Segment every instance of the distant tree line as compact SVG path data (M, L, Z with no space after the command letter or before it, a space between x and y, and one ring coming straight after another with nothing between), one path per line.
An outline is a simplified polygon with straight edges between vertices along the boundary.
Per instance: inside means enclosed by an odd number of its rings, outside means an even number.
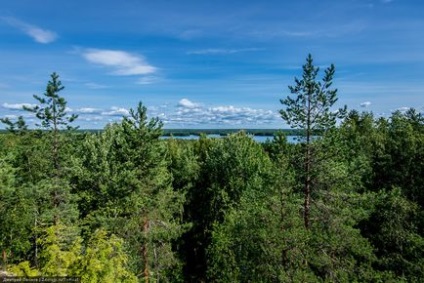
M225 136L243 131L247 133L245 134L256 136L267 136L272 137L278 132L282 132L286 135L291 136L296 136L302 133L298 130L292 129L245 129L239 128L241 129L163 129L163 136L172 136L177 137L190 136L211 135L216 135Z

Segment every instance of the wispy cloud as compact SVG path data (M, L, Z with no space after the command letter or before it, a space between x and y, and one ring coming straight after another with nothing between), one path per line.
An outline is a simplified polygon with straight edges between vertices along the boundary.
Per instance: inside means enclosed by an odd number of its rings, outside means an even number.
M89 88L92 89L103 89L108 88L108 86L101 84L89 82L90 83L85 83L84 85Z
M83 114L98 114L102 113L102 110L100 109L89 107L82 107L84 108L80 108L75 111L76 113Z
M412 108L410 107L402 106L404 107L400 107L396 109L397 111L404 112L408 111L408 110Z
M23 110L23 107L33 107L37 106L35 104L25 103L18 103L14 104L4 103L3 102L2 107L11 110Z
M147 77L143 77L139 79L136 83L142 85L147 85L155 83L159 81L160 79L160 78L153 76L145 76Z
M16 120L20 117L16 115L4 115L3 119L4 118L5 118L13 120Z
M200 107L200 104L196 103L193 102L188 99L184 98L180 100L178 104L179 107L187 108L191 109Z
M79 119L83 120L85 122L93 122L94 125L96 125L99 123L96 123L104 120L104 118L100 116L87 116L85 117L79 117Z
M362 102L360 105L361 107L366 108L370 106L371 104L371 102L369 101L364 101L366 102Z
M112 74L121 76L142 75L146 75L154 73L158 70L146 62L142 56L129 53L124 51L116 50L89 49L82 54L85 59L90 62L96 64L105 66L114 69Z
M202 55L206 54L210 55L212 54L221 55L238 53L245 52L250 52L264 50L261 48L250 48L234 49L214 48L210 48L208 49L204 49L191 51L187 52L187 54L192 55Z
M308 22L292 24L276 24L272 26L265 24L256 27L252 27L249 31L244 31L255 38L266 39L291 38L300 39L319 39L324 37L327 38L335 38L349 36L363 32L367 27L367 22L360 20L355 20L336 25L329 23L318 24L314 22Z
M34 39L35 41L39 43L46 44L53 42L57 39L57 35L55 32L45 29L43 29L39 27L22 21L15 18L9 17L1 17L0 19L2 20L11 26L21 30L23 32Z
M128 116L129 114L129 110L125 108L113 106L110 110L101 112L100 114L103 116Z
M178 36L179 37L182 39L189 40L194 38L203 35L203 32L201 30L197 29L188 29L190 30L185 30L181 32Z

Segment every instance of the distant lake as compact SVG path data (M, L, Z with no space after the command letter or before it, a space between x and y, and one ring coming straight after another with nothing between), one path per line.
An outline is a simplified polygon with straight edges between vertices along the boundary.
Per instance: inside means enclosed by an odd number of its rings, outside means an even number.
M266 142L267 139L272 140L273 138L273 136L252 136L253 140L254 140L257 142L262 143ZM188 135L186 136L173 136L173 138L177 139L190 140L195 140L199 139L199 136L197 135ZM298 143L297 136L289 136L291 135L287 136L287 139L289 143ZM211 134L209 135L205 135L209 138L225 138L225 136L223 136L216 134ZM169 136L164 136L160 138L163 139L167 139L172 138Z

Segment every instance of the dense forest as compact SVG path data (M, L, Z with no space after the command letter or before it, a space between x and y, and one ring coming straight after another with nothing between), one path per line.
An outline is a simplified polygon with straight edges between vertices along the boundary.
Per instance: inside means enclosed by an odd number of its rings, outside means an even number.
M0 135L0 246L3 274L27 276L79 276L83 282L423 282L424 272L424 116L413 109L405 112L395 112L389 117L375 118L372 113L341 109L335 111L331 108L337 100L337 91L332 88L334 66L326 69L322 80L318 80L319 71L308 56L302 75L289 89L290 95L283 99L280 113L283 120L303 134L297 143L289 143L282 132L266 143L257 143L245 132L234 133L222 138L209 138L202 134L198 140L160 139L163 133L161 120L148 118L146 108L140 103L121 122L107 125L102 131L94 132L75 131L73 124L78 117L66 114L66 100L60 95L63 88L57 74L52 74L43 96L35 96L38 106L25 109L33 113L39 122L38 129L28 129L23 117L15 121L2 119L9 132ZM318 132L319 138L310 138Z

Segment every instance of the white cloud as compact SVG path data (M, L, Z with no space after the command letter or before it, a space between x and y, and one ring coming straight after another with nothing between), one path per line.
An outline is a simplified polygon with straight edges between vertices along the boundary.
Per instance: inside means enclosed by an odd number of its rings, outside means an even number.
M366 108L370 106L371 104L371 102L369 101L364 101L366 102L362 102L360 105L361 107Z
M9 24L9 25L19 29L29 36L33 38L36 42L44 44L50 43L56 40L57 38L57 34L49 30L43 29L39 27L29 24L14 18L8 17L2 17L1 19L5 22Z
M117 107L113 106L115 107L111 107L111 108L109 111L105 111L101 112L101 115L106 116L125 116L129 115L129 110L124 108Z
M103 119L103 117L99 116L92 116L88 117L82 117L78 118L81 119L86 122L94 122L92 121L96 122L104 120Z
M77 113L84 114L100 114L102 111L100 109L88 107L83 107L85 108L80 108L76 110Z
M46 44L52 42L57 38L56 34L50 31L41 29L41 28L36 27L32 26L29 26L26 30L29 36L30 35L36 41L40 43Z
M270 110L249 108L250 107L237 107L229 105L225 105L213 107L204 107L187 99L181 99L177 106L178 106L177 111L163 116L164 122L168 124L195 125L203 125L207 124L222 125L269 125L277 123L281 120L277 112L274 112Z
M16 115L6 115L3 117L9 119L13 120L18 119L18 116Z
M271 110L257 109L246 107L236 107L229 105L231 106L221 106L210 108L209 107L208 111L220 119L230 121L239 121L240 123L249 122L258 123L265 122L276 121L279 116Z
M184 98L179 101L178 106L185 108L187 108L191 109L200 107L200 104L195 103L185 98Z
M3 102L2 107L11 110L23 110L23 107L34 107L38 106L36 104L22 103L14 104L4 103Z
M169 105L153 106L148 107L148 117L157 117L163 121L166 125L193 126L197 126L202 127L206 125L211 125L227 127L256 126L273 126L281 122L278 112L264 109L228 105L206 106L202 103L194 102L186 98L182 98L173 108ZM109 108L82 107L66 110L80 115L78 121L83 123L100 124L108 122L120 122L123 116L129 116L129 110L124 107L113 106ZM4 103L2 107L14 110L21 109L22 105L35 106L30 104L12 104ZM33 117L32 113L31 116L26 117L27 122ZM9 113L11 118L15 117L14 113Z
M409 110L411 108L409 107L404 106L404 107L397 108L396 110L401 112L405 112Z
M152 76L145 76L147 77L143 77L139 79L136 83L142 85L146 85L155 83L160 80L156 77Z
M142 56L138 56L124 51L116 50L109 50L91 49L86 51L82 54L84 58L88 61L92 63L110 67L114 69L113 74L122 76L139 75L145 75L155 73L158 69L148 64Z
M89 88L92 89L104 89L108 87L108 86L100 84L94 83L85 83L84 85Z
M231 106L220 106L212 108L209 108L210 111L214 113L235 113L244 111L241 109L243 108L234 108L236 107L229 105Z

